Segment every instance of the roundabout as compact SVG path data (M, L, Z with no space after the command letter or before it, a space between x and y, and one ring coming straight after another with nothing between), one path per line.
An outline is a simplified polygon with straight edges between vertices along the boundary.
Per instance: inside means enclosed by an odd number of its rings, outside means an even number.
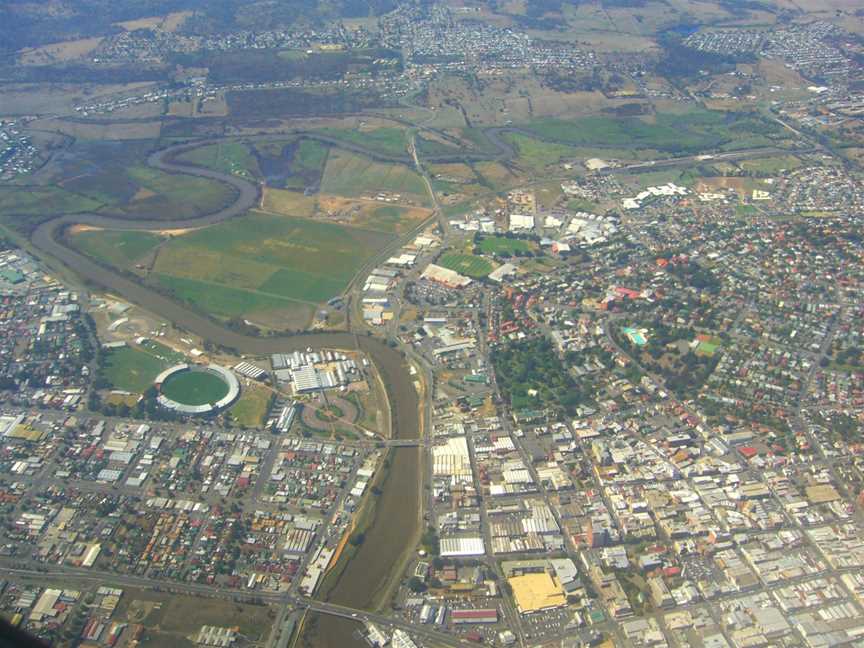
M164 370L154 381L158 394L158 403L168 409L187 415L214 413L232 404L239 397L240 388L238 380L229 370L217 365L195 365L179 364Z
M332 422L344 417L344 413L341 408L331 404L315 411L316 418L326 422Z
M359 412L357 406L352 402L346 399L332 395L327 397L327 403L323 405L320 401L302 408L301 417L304 424L310 428L320 431L329 431L333 424L343 423L352 424L356 423L359 418Z

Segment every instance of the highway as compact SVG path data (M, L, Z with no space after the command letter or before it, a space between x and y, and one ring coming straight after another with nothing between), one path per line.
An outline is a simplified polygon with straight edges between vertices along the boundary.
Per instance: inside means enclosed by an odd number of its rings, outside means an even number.
M94 586L115 586L148 589L169 593L191 595L249 603L259 602L309 610L321 614L339 617L360 623L367 622L394 629L398 627L415 636L424 638L444 646L455 646L474 645L468 641L423 625L418 625L383 615L332 603L324 602L297 594L262 592L224 588L192 583L184 583L71 567L45 567L41 569L19 567L22 561L0 561L4 575L50 582L61 579L64 584L78 584Z

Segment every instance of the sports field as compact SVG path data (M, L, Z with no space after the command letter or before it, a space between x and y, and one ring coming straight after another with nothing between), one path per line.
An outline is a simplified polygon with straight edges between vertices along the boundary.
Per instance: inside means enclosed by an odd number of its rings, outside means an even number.
M251 211L247 216L175 237L163 245L154 265L152 278L162 286L171 290L180 298L216 315L226 317L246 317L250 314L291 308L297 302L312 304L321 303L341 293L364 262L393 239L392 235L306 219Z
M444 267L455 271L463 275L474 278L481 278L486 276L494 270L494 265L489 261L481 257L467 254L451 253L453 254L446 254L439 259L438 264Z
M111 388L136 393L142 393L151 386L157 375L168 366L166 362L144 351L129 347L112 348L107 352L101 372L101 376L110 384Z
M203 371L185 371L169 376L161 386L161 393L169 399L182 404L194 406L216 402L228 393L229 387L221 378L211 373Z
M479 244L480 251L486 254L493 254L508 253L512 255L516 252L528 252L535 249L535 245L525 240L494 236L490 236L482 239Z
M722 342L720 339L714 336L702 334L698 336L698 344L695 352L697 356L702 356L713 357L721 346Z

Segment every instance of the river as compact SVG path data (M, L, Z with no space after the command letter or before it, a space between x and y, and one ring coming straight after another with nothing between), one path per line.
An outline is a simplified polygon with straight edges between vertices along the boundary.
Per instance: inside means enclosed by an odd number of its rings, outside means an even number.
M61 262L80 277L145 309L202 338L245 354L262 355L302 350L309 346L361 350L367 354L380 373L388 394L394 436L405 439L417 438L420 432L418 397L406 362L401 353L375 338L346 332L309 333L278 336L248 336L226 328L220 323L128 277L107 269L62 243L62 229L77 224L112 229L154 230L187 228L220 222L243 214L257 203L260 187L249 181L210 170L171 162L171 156L204 143L180 145L150 154L147 164L170 173L184 173L227 183L237 191L235 201L223 209L196 219L131 221L94 214L63 215L42 224L32 232L30 239L33 246L50 259ZM420 489L418 477L420 449L403 448L391 451L389 472L378 499L375 516L367 531L365 540L329 595L329 601L356 608L369 608L375 594L390 578L397 557L403 553L420 526L418 512ZM329 617L320 619L313 644L319 648L349 648L359 643L352 637L356 623Z

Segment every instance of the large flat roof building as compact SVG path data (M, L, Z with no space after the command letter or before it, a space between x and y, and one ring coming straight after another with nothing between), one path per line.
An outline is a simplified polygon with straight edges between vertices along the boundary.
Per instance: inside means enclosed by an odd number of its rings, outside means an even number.
M563 590L556 580L547 571L536 573L529 573L509 578L508 582L512 588L515 602L520 613L526 614L566 606L566 599Z
M435 264L429 264L423 272L421 278L427 279L451 288L461 288L470 285L471 279L460 274L454 271Z
M320 390L322 387L318 372L313 365L307 365L293 369L293 384L295 392L302 393L311 391Z

